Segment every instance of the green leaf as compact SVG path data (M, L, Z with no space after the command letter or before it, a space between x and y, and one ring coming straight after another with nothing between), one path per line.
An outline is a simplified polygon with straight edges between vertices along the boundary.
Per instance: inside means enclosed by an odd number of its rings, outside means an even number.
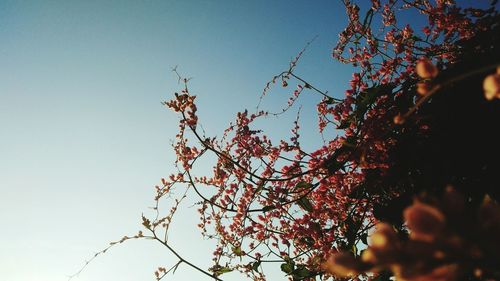
M234 270L228 267L221 267L215 271L214 272L215 275L218 276L223 274L226 273L233 271Z
M240 246L236 247L232 247L232 252L237 256L242 256L243 254L243 253Z
M362 183L354 187L349 195L348 194L349 198L358 199L362 199L366 198L365 195L365 191L367 187L366 181L365 183Z
M252 268L254 271L258 271L259 268L261 264L261 261L257 261L252 264Z
M349 117L349 119L345 121L340 123L338 127L337 125L337 129L343 130L341 129L346 129L351 125L352 121L350 119Z
M283 272L288 274L292 273L292 272L294 269L294 264L292 263L282 263L280 267Z
M325 163L326 169L327 167L328 172L332 174L337 171L341 168L343 167L344 163L338 161L334 158L332 156L332 158L327 160ZM339 149L340 150L342 147Z
M366 245L368 245L367 239L368 235L367 233L363 233L365 234L361 235L361 237L360 237L362 242Z
M308 270L304 265L300 265L296 270L294 270L292 274L295 279L301 280L310 276L311 276L311 271Z
M372 87L365 90L358 95L356 99L356 105L355 114L358 119L363 119L364 116L370 105L374 103L376 99L382 95L387 94L392 91L393 87L391 84L384 84L382 85L376 85Z
M298 183L297 183L295 187L295 190L305 189L309 189L313 187L313 185L312 184L307 182L302 181Z
M377 88L370 88L360 93L358 96L356 104L356 116L358 119L362 119L368 108L375 100L378 94L378 92Z
M262 209L263 212L267 212L272 210L276 208L275 206L264 206Z
M307 246L312 247L314 245L315 241L312 237L306 236L307 237L303 237L300 239L303 244L304 242Z
M178 262L173 269L172 275L173 273L174 275L178 267L181 263L182 262Z
M264 183L263 183L259 185L258 185L255 191L256 194L262 191L264 187Z
M329 96L325 102L327 104L332 105L330 104L334 104L337 102L332 98L330 97Z
M290 274L292 276L292 280L294 281L309 280L312 280L308 279L317 275L317 272L311 271L305 266L305 265L301 264L296 266L298 267Z
M310 212L313 210L313 206L309 200L305 197L303 197L299 199L301 200L296 201L298 202L296 203L305 210L305 211Z
M366 14L363 21L363 25L362 26L364 30L367 26L367 25L369 26L373 17L374 11L373 9L369 9Z
M351 136L347 138L346 139L343 143L343 146L348 146L346 147L354 148L356 147L356 143L357 141L356 137Z
M419 37L414 35L415 36L410 37L415 41L423 41L423 39Z
M353 220L353 218L349 216L344 221L344 223L347 228L345 234L345 238L347 239L348 247L349 250L352 251L352 246L355 245L357 238L357 234L361 226L361 222L358 220ZM356 251L352 253L356 254Z
M143 215L142 216L142 222L143 220L142 225L147 229L151 229L151 221L148 219Z
M352 114L348 116L338 125L337 129L345 129L349 127L350 127L351 123L352 123L356 122L356 118L354 114Z

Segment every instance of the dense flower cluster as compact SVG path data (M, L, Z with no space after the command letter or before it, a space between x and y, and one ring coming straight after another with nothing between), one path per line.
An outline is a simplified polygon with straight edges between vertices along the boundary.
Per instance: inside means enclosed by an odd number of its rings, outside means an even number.
M184 89L165 105L180 114L179 132L173 145L177 158L178 171L156 187L156 201L178 195L172 187L183 183L200 197L199 211L202 234L217 241L211 272L215 278L226 272L237 270L256 280L266 280L260 264L268 262L280 262L282 271L294 280L311 280L327 271L351 275L375 268L392 269L395 275L414 280L414 267L408 267L416 258L407 252L424 244L432 252L436 238L441 243L441 235L447 231L448 212L422 202L413 204L404 214L411 231L409 241L402 242L392 226L382 224L372 236L370 248L363 253L361 264L353 258L360 253L357 247L366 242L369 231L377 222L374 210L377 204L398 196L403 190L386 189L370 184L376 178L385 175L393 163L389 156L409 128L400 126L444 84L436 80L439 72L457 61L463 51L456 42L472 38L490 27L488 20L496 14L495 9L459 8L452 1L404 0L371 1L364 17L360 15L362 7L350 1L344 0L349 22L333 52L334 59L357 66L343 99L331 98L293 73L302 52L292 61L289 69L277 76L265 87L264 95L277 80L286 88L295 78L298 84L285 110L293 105L303 91L315 91L325 96L317 106L319 133L328 130L342 130L340 136L325 141L324 145L313 151L304 151L300 143L299 121L294 122L290 140L275 141L254 126L255 121L272 113L241 111L219 139L208 137L200 128L194 96L189 93L188 80L184 79ZM167 216L159 216L147 223L147 228L154 233L161 226L167 230L173 214L186 193L182 193ZM194 171L198 160L210 154L215 156L211 175L197 176ZM483 81L486 99L499 98L498 73ZM426 19L428 25L413 28L397 16L404 12L411 12ZM446 263L445 272L425 271L448 280L447 276L458 264L454 262ZM425 122L420 122L410 129L424 136L429 127ZM168 271L162 268L158 276ZM435 268L417 264L430 270ZM335 254L347 251L351 254Z

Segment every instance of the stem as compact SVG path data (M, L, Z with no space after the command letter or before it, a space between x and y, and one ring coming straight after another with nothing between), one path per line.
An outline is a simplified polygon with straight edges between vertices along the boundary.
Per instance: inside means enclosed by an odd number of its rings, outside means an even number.
M155 235L157 234L153 232L153 239L159 242L163 245L179 259L179 263L184 263L190 266L200 272L206 275L215 280L219 281L223 281L223 280L213 275L197 266L188 261L181 256L169 245L164 241L160 239Z
M318 89L301 78L293 73L294 72L290 72L286 74L288 74L300 81L304 83L308 86L305 88L309 88L317 92L327 98L331 99L335 101L339 102L343 101L341 99L337 99L330 96L325 93L327 92L324 92Z

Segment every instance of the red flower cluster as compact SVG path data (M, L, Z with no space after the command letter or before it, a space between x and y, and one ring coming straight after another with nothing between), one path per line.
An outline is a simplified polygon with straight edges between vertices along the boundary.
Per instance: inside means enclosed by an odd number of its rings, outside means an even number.
M282 261L281 269L294 280L310 279L324 271L324 261L336 252L348 249L357 255L357 245L366 239L368 231L376 222L373 213L373 205L377 203L380 195L370 196L370 187L363 186L368 170L385 171L389 166L388 151L398 143L392 133L396 123L402 124L408 115L397 115L406 111L411 112L420 104L417 93L424 94L431 92L429 79L436 78L438 71L453 63L460 52L456 45L457 40L468 39L488 27L482 22L494 10L462 9L449 1L407 0L373 1L363 17L360 6L350 1L344 0L349 22L333 51L333 58L360 68L353 75L344 99L338 100L323 93L293 73L302 52L292 62L288 70L275 77L266 87L264 95L278 79L285 88L296 78L299 83L286 108L291 107L303 91L317 91L325 97L317 106L319 118L319 132L329 129L343 130L338 137L325 141L324 145L313 151L306 151L301 147L298 120L294 123L290 140L273 141L253 125L255 120L270 115L265 110L251 114L247 111L240 112L220 139L208 137L199 129L195 97L190 94L185 80L185 88L165 105L180 114L179 132L173 145L177 156L178 173L172 175L157 188L157 203L163 197L174 196L172 185L184 184L201 198L199 210L202 233L209 238L215 238L218 244L214 252L212 272L216 276L232 270L238 270L257 280L265 279L260 263ZM417 11L429 24L417 30L398 18L398 11ZM215 156L212 175L195 176L197 161L210 153ZM415 222L414 215L427 212L434 215L436 228L443 218L430 207L415 205L420 211L406 213L410 223ZM386 226L373 239L373 247L386 247L388 239L395 235ZM153 223L170 221L174 210L165 218L158 217ZM402 99L410 101L403 106L398 103ZM391 197L394 191L388 191L384 196ZM421 233L420 238L433 238ZM412 240L418 232L413 232Z

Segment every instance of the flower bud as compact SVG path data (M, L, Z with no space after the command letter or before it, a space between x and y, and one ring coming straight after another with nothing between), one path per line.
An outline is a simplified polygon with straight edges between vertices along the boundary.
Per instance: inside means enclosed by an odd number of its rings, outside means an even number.
M376 256L373 250L369 248L362 252L361 258L363 262L371 263L375 263L378 261Z
M401 115L399 114L395 116L393 120L394 124L399 125L400 125L404 124L405 120L405 118Z
M488 100L492 100L495 98L500 98L500 74L491 74L486 77L483 82L483 86L485 98Z
M393 248L398 242L398 238L397 234L392 226L388 224L384 223L379 223L376 230L371 236L371 247L375 249L379 249L381 250Z
M329 273L334 275L338 277L350 277L354 276L358 274L362 271L361 265L354 256L348 253L336 253L330 257L327 261L322 264L323 269Z
M404 210L404 217L408 226L411 231L410 238L417 240L429 242L433 241L442 231L445 225L445 216L438 209L434 207L417 201L412 205Z
M437 68L429 59L425 58L423 58L417 62L416 68L416 72L419 77L426 79L432 78L436 77L438 73L438 69Z
M488 234L494 234L497 238L500 233L500 205L493 201L489 195L486 195L483 200L483 202L480 207L478 216L481 225L483 229L485 229Z

